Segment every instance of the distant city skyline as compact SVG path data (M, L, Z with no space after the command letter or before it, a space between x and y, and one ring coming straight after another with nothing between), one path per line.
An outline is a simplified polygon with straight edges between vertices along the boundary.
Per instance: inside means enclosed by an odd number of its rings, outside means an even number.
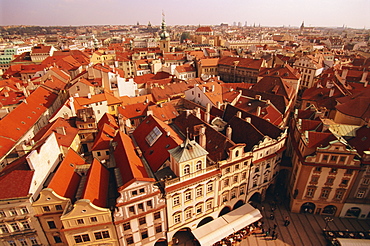
M49 26L112 25L133 25L138 22L145 25L151 22L152 25L159 25L164 11L167 25L217 25L224 23L231 25L240 23L243 27L247 21L248 26L254 25L269 26L294 26L299 27L303 21L305 26L328 27L369 28L370 24L370 17L368 13L370 6L370 0L313 0L309 1L301 0L232 0L228 1L214 0L190 0L186 1L174 0L159 0L155 1L143 0L129 1L113 0L0 0L0 25L30 25Z

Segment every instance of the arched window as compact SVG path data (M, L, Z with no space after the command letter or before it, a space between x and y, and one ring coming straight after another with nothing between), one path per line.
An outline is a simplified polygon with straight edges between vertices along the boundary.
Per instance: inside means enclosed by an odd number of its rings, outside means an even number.
M186 175L190 174L190 165L185 165L183 171L184 169L184 175Z
M238 149L235 153L235 157L238 157L239 155L239 151Z
M202 169L202 161L198 161L196 164L196 171L198 171Z

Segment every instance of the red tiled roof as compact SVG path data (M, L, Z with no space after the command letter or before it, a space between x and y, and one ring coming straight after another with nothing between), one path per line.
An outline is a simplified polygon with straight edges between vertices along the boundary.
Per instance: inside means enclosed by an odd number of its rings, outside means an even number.
M86 185L82 197L84 199L89 199L91 203L99 207L105 208L107 207L108 195L109 177L109 173L108 169L104 166L96 159L94 159L88 172Z
M118 107L118 112L123 116L128 119L134 119L132 118L142 117L146 116L148 107L148 103L139 103L135 104L127 105L123 107Z
M98 123L98 128L100 129L102 129L100 128L104 126L104 124L106 124L113 128L114 129L118 129L119 127L114 116L110 114L106 113L101 117L101 118Z
M68 152L63 160L60 164L49 184L47 187L53 189L54 192L63 197L72 199L74 198L81 179L81 176L74 170L80 165L85 165L85 160L78 154L72 149L69 149Z
M119 168L122 178L123 186L129 182L133 180L154 181L154 179L150 178L148 174L145 169L144 165L139 157L136 153L135 148L131 139L129 136L120 131L119 131L114 139L117 144L114 153L114 157L116 162L116 166ZM122 187L118 188L122 190Z
M203 26L205 27L198 27L196 31L194 32L213 32L212 28L208 26Z
M153 98L151 94L148 94L146 95L134 97L123 96L119 98L122 100L122 106L130 105L132 104L141 103L148 102L146 103L153 102Z
M225 56L221 58L220 59L218 65L233 66L237 63L236 67L240 67L254 69L260 70L263 60L262 59L258 59L242 58Z
M155 105L152 105L148 107L148 110L152 112L154 116L163 121L169 121L173 119L178 116L178 113L174 106L171 102L167 102L169 103L163 103Z
M0 157L2 157L8 153L12 148L17 141L37 122L42 114L56 101L57 95L50 91L42 87L39 87L23 102L15 109L13 110L2 119L1 118L0 123L2 126L0 129Z
M105 123L103 127L99 129L99 131L91 148L91 150L95 151L96 150L100 150L109 149L111 140L112 140L115 135L115 129L106 124Z
M148 115L135 130L133 133L133 136L137 143L143 155L149 164L154 173L156 172L169 157L169 152L166 150L171 149L176 147L183 142L176 132L169 126L162 121L152 115ZM162 133L162 134L156 141L151 147L145 139L147 135L157 126Z
M0 178L0 199L18 198L27 197L29 194L30 187L32 183L32 182L34 171L28 170L15 170L1 177Z
M194 72L196 71L195 67L190 64L183 64L185 65L176 66L176 68L175 68L178 73Z
M308 131L308 143L307 147L310 148L314 148L322 146L327 146L331 140L336 140L336 138L332 133L322 132Z

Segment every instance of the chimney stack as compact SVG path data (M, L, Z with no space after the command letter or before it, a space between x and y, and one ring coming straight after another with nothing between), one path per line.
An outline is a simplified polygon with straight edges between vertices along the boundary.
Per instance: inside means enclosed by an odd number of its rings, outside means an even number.
M199 129L199 144L202 148L206 149L206 133L205 135L206 127L203 125L201 125Z
M251 118L250 117L246 117L245 119L247 123L251 124Z
M236 115L239 119L240 118L242 117L242 112L240 111L238 111Z
M227 139L228 137L231 141L232 137L232 129L230 125L226 128L226 133Z
M259 106L258 105L256 114L259 118L261 114L261 106Z

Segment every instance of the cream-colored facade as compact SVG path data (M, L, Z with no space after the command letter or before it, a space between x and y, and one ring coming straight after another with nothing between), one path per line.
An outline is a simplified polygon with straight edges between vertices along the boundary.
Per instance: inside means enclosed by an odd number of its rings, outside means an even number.
M48 241L48 245L53 246L62 245L66 245L67 243L66 239L61 231L63 228L60 218L63 213L65 209L71 205L70 199L62 197L57 194L50 188L45 188L40 192L40 196L38 200L33 203L32 206L35 212L35 215L38 219Z
M112 246L119 245L115 229L112 220L111 211L107 208L102 208L94 205L87 199L79 199L71 208L66 210L61 219L64 229L62 230L69 245L103 245Z

